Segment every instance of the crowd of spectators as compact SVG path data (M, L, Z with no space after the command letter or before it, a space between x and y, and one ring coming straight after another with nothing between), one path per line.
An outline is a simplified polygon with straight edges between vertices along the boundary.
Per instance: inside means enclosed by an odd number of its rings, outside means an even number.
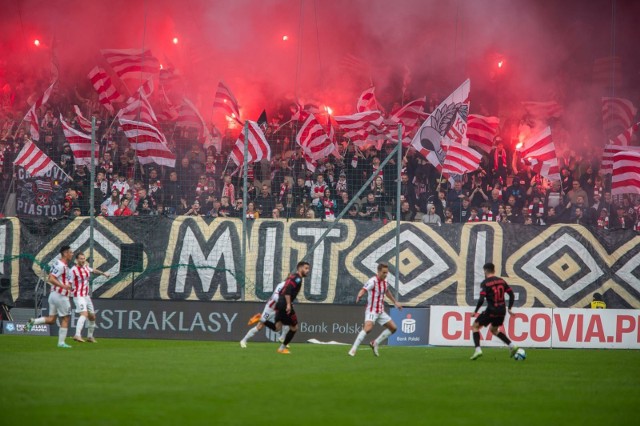
M96 116L99 124L98 135L99 159L94 183L90 181L90 174L86 167L74 165L73 153L65 139L57 115L60 110L68 121L78 126L72 105L77 99L51 101L40 110L40 139L35 143L72 178L64 203L64 215L88 215L90 187L94 186L95 214L105 216L180 215L214 217L241 217L243 212L242 175L228 157L237 135L227 129L222 134L212 127L212 132L220 138L220 150L211 146L204 148L195 131L172 127L171 122L160 125L177 157L176 168L153 165L141 166L123 133L109 116L102 115L94 101L77 96L84 109ZM519 159L511 143L504 143L497 137L492 151L484 156L479 170L451 183L413 149L404 149L400 189L401 221L419 221L436 226L457 223L487 221L528 225L544 225L558 223L575 223L606 229L640 229L640 199L630 197L612 198L608 178L599 174L599 156L592 154L582 156L568 149L559 156L561 181L551 182L537 174L526 160ZM351 219L386 222L395 218L397 164L394 157L382 168L381 163L393 149L393 143L361 149L339 138L339 155L331 156L319 162L314 172L309 171L295 141L298 123L294 121L284 125L273 119L267 126L265 133L272 150L272 160L249 165L247 196L247 218L313 218L332 220L349 204L369 177L375 175L371 183L349 207L345 217ZM19 114L11 111L3 99L3 114L0 118L1 191L5 195L14 172L12 162L29 135L26 124L20 125Z

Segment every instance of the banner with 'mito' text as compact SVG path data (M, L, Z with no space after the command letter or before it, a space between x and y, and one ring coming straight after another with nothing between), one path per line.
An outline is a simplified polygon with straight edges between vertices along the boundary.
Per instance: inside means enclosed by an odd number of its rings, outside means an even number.
M513 310L513 315L507 315L502 330L517 345L525 347L556 348L598 348L621 349L640 349L640 310L602 310L550 308L521 308ZM432 306L430 310L429 344L439 346L472 346L472 338L473 308L446 306ZM490 333L489 329L484 327L481 331L482 346L504 346L502 342Z

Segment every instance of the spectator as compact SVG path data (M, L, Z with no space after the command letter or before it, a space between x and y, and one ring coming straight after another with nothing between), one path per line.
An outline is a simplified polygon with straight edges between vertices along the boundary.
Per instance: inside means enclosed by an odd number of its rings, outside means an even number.
M580 183L578 181L574 180L572 182L572 188L567 194L567 196L570 202L575 204L577 202L578 198L578 197L582 197L583 201L584 202L588 202L588 197L586 191L585 191L580 187Z
M471 207L469 211L469 218L468 216L467 222L480 222L480 218L478 216L478 209L475 207Z
M462 200L468 195L462 188L462 182L458 179L454 184L453 188L448 191L446 199L447 201L447 206L451 208L454 211L460 211L462 204Z
M507 188L503 195L504 198L508 200L510 197L514 197L515 201L515 206L520 208L524 205L526 193L526 189L524 186L525 182L524 180L520 181L520 180L514 178L512 185Z
M102 203L101 207L106 209L106 216L115 216L115 211L119 208L120 204L120 196L118 190L114 188L111 193L111 197L107 199Z
M201 216L200 205L199 201L195 200L192 204L190 208L184 213L184 215L189 216Z
M223 179L223 186L221 194L221 197L226 197L230 200L236 200L235 193L235 188L232 182L231 181L231 176L229 175L225 175Z
M411 206L409 202L405 200L401 202L401 205L400 220L405 221L413 221L415 218L415 213L411 208Z
M597 228L607 230L609 229L609 218L607 209L603 208L600 212L597 220L596 223Z
M468 221L470 210L470 199L466 197L462 199L461 205L457 209L453 209L453 215L454 223L464 223Z
M373 221L380 221L382 218L382 213L377 202L376 202L374 192L369 192L367 196L367 200L361 207L359 215L362 219Z
M271 194L269 186L263 183L261 193L256 200L255 205L257 205L257 210L262 217L270 217L270 215L275 206L275 203Z
M119 208L115 210L114 215L114 216L119 217L123 217L132 216L133 214L130 208L129 207L130 200L127 198L123 198L121 202L120 203Z
M422 217L422 223L426 224L430 224L434 225L441 226L442 222L441 218L436 212L436 208L434 204L428 204L426 210L428 211Z
M292 191L293 195L293 200L296 205L302 204L307 202L310 198L309 193L309 188L305 184L305 179L302 177L297 177L296 184Z
M326 183L324 181L324 177L322 174L318 174L315 181L312 185L310 189L310 194L313 206L318 206L319 200L323 195L327 187Z
M321 206L321 210L317 216L331 221L335 220L335 212L334 210L336 205L336 201L332 197L330 188L326 188L323 197L320 198L319 205Z

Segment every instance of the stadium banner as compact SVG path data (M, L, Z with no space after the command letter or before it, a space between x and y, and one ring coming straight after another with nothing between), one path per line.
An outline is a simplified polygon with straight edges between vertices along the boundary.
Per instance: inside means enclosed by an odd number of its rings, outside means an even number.
M45 324L41 325L36 325L29 331L26 330L26 322L22 321L2 321L2 334L21 335L31 335L50 336L50 326Z
M402 310L395 308L390 308L390 314L392 319L398 328L396 332L389 337L388 343L392 346L426 346L429 342L428 333L429 335L429 308L405 308Z
M18 216L29 216L54 217L62 215L69 179L59 167L54 167L43 176L31 176L23 167L15 166L17 175L16 184L16 211Z
M264 303L246 302L220 302L128 300L98 299L93 299L97 315L96 324L96 337L119 338L140 338L226 341L240 341L250 328L247 324L249 318L264 309ZM315 339L321 342L336 342L351 344L361 329L364 316L364 306L357 306L321 304L296 305L299 330L294 339L299 342ZM250 342L276 342L280 336L265 327L262 331L254 336ZM71 328L75 328L77 314L72 313ZM57 326L51 326L51 335L57 335ZM376 327L373 332L383 329ZM43 308L45 313L47 308L46 303Z
M623 310L613 309L601 310L549 308L522 308L514 310L513 315L507 315L502 330L517 345L525 347L554 348L596 348L619 349L640 349L640 310ZM472 338L473 308L466 308L450 306L432 306L430 310L429 344L437 346L472 346ZM481 332L482 345L504 347L504 343L492 335L486 327Z
M516 307L544 307L582 308L588 306L595 292L602 293L609 308L640 308L640 235L632 231L604 231L576 225L532 226L490 223L473 223L435 227L416 222L402 222L400 232L400 283L395 283L396 224L342 219L309 257L312 267L299 296L299 303L352 304L362 284L375 274L378 261L390 264L389 283L403 305L409 307L436 305L474 306L477 300L485 262L495 262L498 275L505 278L516 292ZM97 218L94 227L94 267L112 274L110 279L100 276L93 280L93 295L100 298L162 300L232 301L265 301L330 224L320 220L282 220L260 219L249 222L246 270L241 259L242 222L238 219L151 216L153 217ZM58 255L59 248L64 244L88 253L90 232L89 218L61 219L13 218L0 220L0 277L11 277L11 301L32 302L36 282ZM126 246L135 243L142 243L139 271L128 273L122 265L131 264Z

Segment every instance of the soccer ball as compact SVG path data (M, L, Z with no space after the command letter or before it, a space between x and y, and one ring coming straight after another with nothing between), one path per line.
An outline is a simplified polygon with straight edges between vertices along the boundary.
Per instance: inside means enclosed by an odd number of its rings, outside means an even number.
M514 360L519 361L524 361L526 358L526 353L524 349L520 348L516 351L516 352L514 356Z

